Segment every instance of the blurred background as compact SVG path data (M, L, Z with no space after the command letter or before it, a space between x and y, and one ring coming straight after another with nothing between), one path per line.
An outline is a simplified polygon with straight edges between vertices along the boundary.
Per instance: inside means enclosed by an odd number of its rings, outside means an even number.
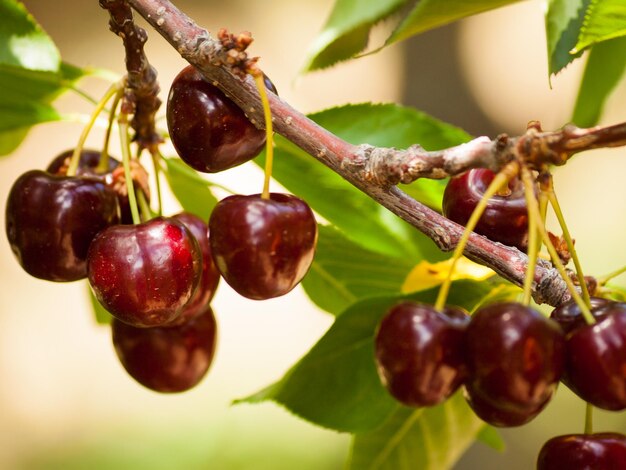
M158 395L136 384L121 367L112 348L109 329L93 321L85 283L55 284L31 278L19 268L3 235L0 244L0 469L291 469L340 469L346 459L350 437L311 426L272 404L230 406L231 400L254 392L277 379L326 332L333 319L310 304L299 288L283 298L262 302L241 299L222 282L213 304L220 330L216 359L206 379L197 388L179 395ZM377 54L318 73L298 77L307 48L322 27L332 6L332 0L285 0L255 1L177 0L176 4L210 32L224 26L232 31L251 30L255 39L251 53L261 56L261 66L273 80L283 98L302 111L309 112L344 103L393 101L414 106L477 135L520 134L529 120L538 118L547 130L563 126L570 116L582 67L579 60L548 84L542 2L527 1L430 32ZM578 156L564 168L555 171L556 187L587 273L601 275L626 264L623 236L626 231L626 149L613 149ZM107 31L107 15L95 1L67 0L60 2L32 0L23 2L57 43L65 60L80 66L97 66L123 73L123 53L120 40ZM457 465L457 469L530 469L543 442L553 435L582 431L585 406L562 386L549 408L528 426L503 432L508 448L502 455L477 443ZM35 127L18 151L0 161L0 199L4 201L13 181L28 169L45 167L54 156L76 144L82 124L57 123ZM185 64L159 35L149 31L148 56L158 71L165 100L170 81ZM217 180L242 193L258 192L262 175L251 163L217 176ZM602 119L606 123L626 120L626 85L620 84ZM596 412L596 430L626 432L625 415ZM59 100L63 111L88 113L92 106L71 92ZM99 79L87 79L80 86L96 97L108 86ZM104 130L96 128L89 140L90 146L100 147ZM178 209L170 196L165 208L172 213Z

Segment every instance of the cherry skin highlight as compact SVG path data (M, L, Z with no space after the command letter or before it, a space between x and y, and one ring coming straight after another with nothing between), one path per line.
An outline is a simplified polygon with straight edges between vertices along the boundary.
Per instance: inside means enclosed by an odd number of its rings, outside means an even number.
M87 255L90 244L97 234L108 227L119 223L119 204L115 193L102 182L92 178L55 176L39 170L32 170L19 177L11 188L6 205L5 227L8 241L15 256L26 272L35 277L46 280L61 282L78 280L87 277Z
M241 195L231 196L220 201L214 209L209 221L210 241L213 258L217 267L225 281L242 296L257 300L262 300L284 295L293 289L302 279L308 270L313 259L317 237L317 225L312 211L304 201L292 195L271 193L269 199L264 199L257 195L245 196Z
M492 240L510 246L514 246L523 251L527 251L528 235L528 217L523 185L519 179L514 178L509 183L509 190L507 195L496 195L490 199L474 231ZM474 209L479 202L495 175L490 169L472 169L458 176L452 177L449 181L444 192L442 207L444 215L451 220L461 225L466 225Z
M248 119L240 108L226 96L221 90L204 79L197 69L190 65L184 68L173 81L167 101L167 121L170 137L177 152L183 161L198 171L212 173L222 171L239 165L257 156L264 147L266 136L265 131L257 129ZM276 93L275 87L266 76L265 83L267 88Z
M537 464L537 470L617 470L626 469L626 436L618 433L598 433L596 434L573 434L554 437L546 442L539 453Z
M88 278L94 294L105 309L121 321L137 327L151 327L163 325L174 320L191 298L198 284L202 268L202 256L198 243L190 231L183 223L170 218L158 217L142 224L113 226L100 233L93 241L88 253Z
M563 304L553 310L550 316L550 318L558 323L561 327L566 335L578 328L586 325L586 322L579 307L574 300L571 300ZM604 314L605 308L614 302L608 299L597 297L591 297L591 312L596 320L603 318Z
M493 304L479 309L474 315L467 330L466 341L469 376L467 387L475 402L484 403L501 412L516 414L525 414L543 407L554 393L562 373L565 353L565 340L559 326L539 313L519 303L508 302Z
M188 212L183 212L173 216L173 219L180 221L189 229L198 242L202 255L202 270L198 286L191 298L184 307L180 315L174 320L173 324L183 324L206 310L216 291L220 279L220 275L213 261L209 241L207 224L199 217Z
M603 317L596 324L579 327L568 336L566 347L566 363L564 381L571 390L586 401L599 408L616 411L626 409L626 304L616 302L601 309Z
M375 352L378 372L383 384L394 397L405 405L417 407L435 405L444 401L456 391L467 376L464 353L464 335L469 319L467 313L450 312L460 309L447 308L440 314L433 306L411 302L403 302L390 309L380 323L375 340ZM468 320L461 320L464 316Z
M161 393L172 393L186 391L198 384L208 371L214 356L216 341L216 322L211 307L206 307L204 311L184 324L176 326L148 328L134 328L114 318L112 322L112 338L116 353L125 370L137 381L148 388Z

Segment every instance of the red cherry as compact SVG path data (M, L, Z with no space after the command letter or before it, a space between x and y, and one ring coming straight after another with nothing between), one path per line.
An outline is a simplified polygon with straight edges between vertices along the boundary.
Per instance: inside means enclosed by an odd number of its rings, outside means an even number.
M265 144L265 131L259 130L248 120L243 111L218 88L205 80L193 66L187 66L178 75L172 83L167 102L167 123L172 142L181 159L190 166L198 171L212 173L222 171L239 165L257 156ZM275 93L276 89L266 76L265 84L267 88Z
M527 248L528 238L528 217L523 185L519 179L512 179L509 183L509 193L505 195L496 195L488 201L486 208L474 230L477 233L481 234L490 239L510 246L514 246L525 252ZM466 225L474 209L484 194L494 177L494 173L487 169L473 169L450 179L444 192L443 201L443 212L446 217L461 225Z
M216 341L216 322L211 308L207 307L202 313L184 324L172 327L136 328L128 325L114 318L112 322L112 331L113 343L119 359L126 371L137 381L148 388L162 393L181 392L194 387L206 374L212 362Z
M58 282L73 281L87 277L87 256L89 245L98 233L108 227L119 223L119 206L115 193L102 182L93 178L55 176L39 170L33 170L24 174L17 179L10 191L6 205L5 227L8 240L12 250L21 266L31 275L38 278Z
M626 436L618 433L600 433L596 434L575 434L558 436L546 441L539 454L537 464L537 470L621 470L626 469Z
M437 312L433 306L411 302L403 302L390 309L383 318L378 329L375 342L375 349L378 372L383 384L394 397L405 405L418 407L435 405L444 401L456 391L467 375L464 352L464 334L468 321L458 319L462 316L470 320L467 314L455 308L447 308L443 313Z
M95 295L105 309L121 321L137 327L150 327L163 325L175 319L190 299L197 286L201 272L202 255L197 241L186 226L177 220L160 217L138 225L120 225L111 227L99 234L92 243L88 255L88 278Z
M304 201L292 195L272 193L269 200L256 195L245 196L239 195L228 197L220 201L214 209L209 221L211 247L214 260L218 269L227 283L242 296L258 300L267 299L283 295L292 290L302 279L312 263L317 237L317 225L312 211Z
M564 337L558 325L532 309L517 303L495 303L478 310L474 315L467 330L466 338L469 375L467 387L474 402L484 403L501 412L524 415L532 412L544 406L554 393L563 369L565 345Z

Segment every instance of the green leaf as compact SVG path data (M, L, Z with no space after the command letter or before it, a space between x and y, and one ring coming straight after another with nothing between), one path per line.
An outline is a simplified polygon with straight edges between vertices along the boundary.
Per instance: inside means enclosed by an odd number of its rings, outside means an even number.
M549 0L548 7L545 18L548 52L549 74L556 74L574 60L575 58L580 57L581 53L571 54L571 51L577 43L584 17L591 0Z
M313 209L332 224L338 227L345 236L368 250L396 257L408 258L415 262L425 258L434 261L442 259L443 255L430 240L344 180L334 172L315 161L312 157L285 139L277 135L273 177L290 191L306 200ZM354 144L368 143L377 146L392 146L402 148L418 143L427 149L433 150L460 144L470 139L469 135L457 128L441 122L416 110L395 105L382 105L360 104L330 109L310 116L316 122L345 140ZM427 183L425 193L433 199L442 187ZM262 166L264 158L258 158L255 162Z
M506 445L498 429L494 428L495 427L489 425L485 425L480 431L476 437L477 440L486 445L499 452L504 452Z
M370 297L374 294L378 296L400 292L403 281L414 265L407 258L391 257L365 249L352 242L334 227L319 225L318 239L315 257L310 269L302 284L310 299L319 307L333 314L338 314L361 298Z
M574 50L576 52L581 51L591 45L604 41L626 35L626 2L623 0L592 0L587 12L581 32Z
M0 121L0 155L6 155L15 150L26 136L31 126L41 123L61 120L61 116L50 103L88 72L63 62L58 72L45 72L28 70L4 65L0 65Z
M369 0L337 0L329 17L322 31L315 40L308 51L304 71L311 71L328 67L339 61L347 59L364 50L367 45L371 28L378 22L390 15L409 0L380 0L373 2Z
M386 42L387 45L406 39L410 37L461 19L465 17L473 15L519 1L521 0L474 0L470 1L464 0L422 0L417 2L413 9L408 15L399 25Z
M354 437L348 469L358 470L374 469L379 470L443 470L451 468L475 439L485 425L473 412L466 403L461 393L457 393L441 405L423 409L402 408L396 411L382 427L366 434L358 434Z
M253 395L238 401L251 403L273 400L297 415L318 425L340 431L355 432L369 431L381 425L399 406L383 387L376 372L373 339L377 325L387 310L401 299L409 299L432 304L437 296L438 288L405 296L392 296L365 299L353 305L338 317L330 329L309 352L276 383ZM448 302L470 310L492 287L488 282L458 281L453 283Z
M193 213L207 221L213 209L217 203L217 200L210 189L211 183L205 179L193 169L188 166L181 160L177 158L164 158L166 165L164 173L167 181L174 195L185 211Z
M92 307L93 313L97 324L103 325L107 325L111 323L112 317L110 313L102 306L93 293L88 283L87 282L86 286L89 293L90 302Z
M603 42L594 46L591 50L582 80L572 119L575 124L582 127L590 127L597 124L601 116L607 98L622 78L626 69L626 37L622 37Z
M30 15L22 3L12 0L0 0L0 65L7 65L25 69L56 72L60 67L60 54L53 42Z

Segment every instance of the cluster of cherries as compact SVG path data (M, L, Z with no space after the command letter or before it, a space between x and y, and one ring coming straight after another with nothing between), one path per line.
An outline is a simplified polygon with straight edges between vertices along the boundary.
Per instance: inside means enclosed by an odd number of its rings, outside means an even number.
M221 275L239 294L252 299L267 299L286 294L300 282L312 262L317 238L317 225L312 211L304 201L287 194L229 196L217 204L208 223L197 216L186 212L167 217L141 213L144 222L133 224L123 165L111 157L102 162L99 151L81 150L76 174L68 176L73 150L56 157L46 171L32 170L19 177L10 191L6 207L6 232L12 251L26 272L37 278L58 282L74 281L87 278L95 297L112 316L112 336L116 353L127 372L144 386L159 392L181 392L193 387L205 376L212 362L216 341L216 321L210 305ZM265 143L265 133L256 129L240 109L217 88L206 82L194 68L188 66L174 80L167 104L167 121L172 140L182 159L196 169L205 172L221 171L249 160L257 155ZM133 176L133 188L149 202L149 189L144 179ZM135 173L145 172L137 161L133 161Z
M479 308L471 317L460 308L446 307L441 312L431 305L405 301L392 307L384 316L378 328L375 341L377 367L382 383L394 397L405 405L417 407L430 406L443 402L462 386L468 403L479 418L495 426L517 426L527 423L541 412L553 395L560 380L590 405L607 410L626 410L626 304L592 297L590 309L597 323L587 324L578 305L571 301L556 308L548 318L529 307L515 302L496 303ZM626 468L626 436L616 433L560 435L547 442L541 450L537 465L540 470ZM506 190L490 199L475 231L491 239L526 251L528 242L528 219L523 186L519 180L513 179ZM475 169L451 179L444 194L443 209L446 216L464 226L495 175L489 170Z

